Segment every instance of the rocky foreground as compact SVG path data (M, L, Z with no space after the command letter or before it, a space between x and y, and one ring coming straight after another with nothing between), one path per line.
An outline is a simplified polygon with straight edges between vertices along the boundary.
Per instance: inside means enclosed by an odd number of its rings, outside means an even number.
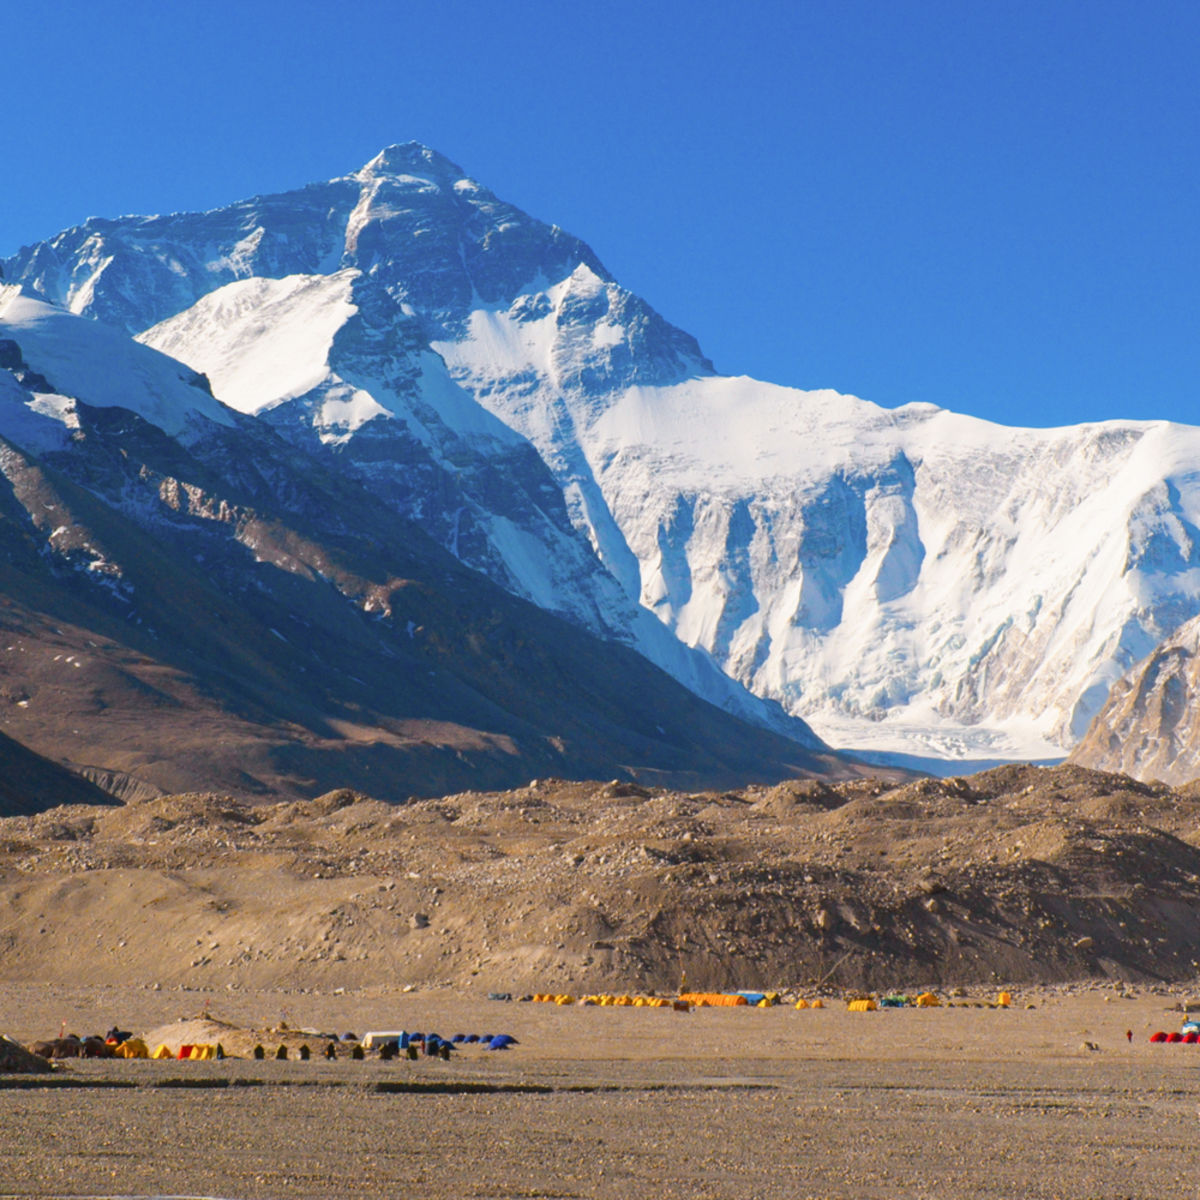
M465 793L393 807L343 789L312 801L255 806L217 795L180 795L106 807L72 806L0 821L0 981L322 988L450 982L512 992L675 988L685 970L689 987L897 987L980 982L1050 982L1090 977L1137 980L1193 978L1200 964L1200 785L1174 788L1079 768L1012 766L969 777L908 783L799 781L722 793L687 794L632 785L541 781L504 793Z

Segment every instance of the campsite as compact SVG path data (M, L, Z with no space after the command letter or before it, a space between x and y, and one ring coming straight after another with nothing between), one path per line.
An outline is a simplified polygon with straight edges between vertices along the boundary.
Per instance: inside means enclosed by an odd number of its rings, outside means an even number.
M1006 1009L975 992L963 1006L885 1008L853 1013L842 999L799 1010L790 1004L675 1008L500 1002L457 988L209 993L186 988L44 988L10 984L0 990L0 1027L25 1040L50 1027L90 1028L101 1015L120 1010L128 1027L177 1039L211 1035L213 1017L165 1018L169 1012L202 1013L207 1000L224 1038L237 1043L237 1029L262 1038L283 1019L313 1029L510 1027L518 1042L507 1054L465 1050L451 1059L299 1060L75 1060L48 1079L2 1077L6 1137L0 1145L0 1174L22 1195L187 1193L239 1197L418 1193L432 1197L590 1196L801 1197L1191 1197L1195 1189L1193 1120L1200 1047L1152 1045L1149 1031L1178 1024L1186 990L1070 986L1021 990Z

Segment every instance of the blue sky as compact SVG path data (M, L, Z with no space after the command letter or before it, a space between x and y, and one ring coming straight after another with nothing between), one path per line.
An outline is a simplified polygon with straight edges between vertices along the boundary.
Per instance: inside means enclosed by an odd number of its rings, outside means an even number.
M204 208L353 171L385 144L413 138L434 146L509 201L586 239L616 277L697 338L720 370L806 387L834 387L889 406L919 399L1009 423L1046 425L1123 416L1200 422L1200 5L1162 0L973 4L961 0L774 2L542 2L229 0L50 0L6 7L0 255L89 216Z

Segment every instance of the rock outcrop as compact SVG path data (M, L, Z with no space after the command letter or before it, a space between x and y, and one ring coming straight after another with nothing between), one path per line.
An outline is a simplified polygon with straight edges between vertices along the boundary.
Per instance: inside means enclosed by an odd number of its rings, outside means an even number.
M1105 770L1121 771L1143 780L1159 780L1178 785L1200 778L1200 618L1194 618L1176 631L1113 686L1107 701L1070 757L1073 762Z

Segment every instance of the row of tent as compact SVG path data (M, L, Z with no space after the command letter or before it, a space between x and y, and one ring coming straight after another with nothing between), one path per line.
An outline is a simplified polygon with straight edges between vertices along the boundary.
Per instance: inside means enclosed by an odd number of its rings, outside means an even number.
M1169 1033L1158 1031L1152 1034L1148 1040L1152 1043L1174 1043L1195 1044L1200 1042L1200 1033L1192 1030L1186 1033L1175 1031Z
M393 1030L389 1031L371 1031L364 1035L362 1042L363 1048L370 1049L376 1046L385 1047L391 1046L400 1050L408 1050L410 1046L421 1045L428 1050L431 1045L435 1048L446 1045L459 1046L466 1044L476 1044L486 1049L503 1050L520 1043L514 1036L506 1034L473 1034L457 1033L448 1039L442 1038L435 1033L425 1033L418 1031Z
M660 997L636 996L624 994L593 994L576 998L568 994L541 993L532 995L533 1002L551 1003L561 1007L578 1004L587 1006L616 1007L638 1007L671 1008L676 1001Z
M176 1052L165 1044L160 1044L153 1052L142 1038L130 1037L116 1044L107 1043L104 1057L111 1057L129 1059L145 1059L200 1060L221 1059L225 1057L224 1048L219 1044L184 1044Z
M921 1008L942 1007L943 1003L940 997L934 993L926 991L914 997L901 994L888 995L881 998L859 996L851 997L847 1003L847 1010L859 1012L888 1008L916 1007ZM1012 1005L1012 995L1007 992L999 992L996 1001L989 1007L1008 1008ZM796 1007L803 1007L805 1002L799 1001ZM819 1002L813 1001L813 1007L817 1006Z
M769 1007L779 1003L779 994L775 992L746 992L728 993L683 993L674 998L621 994L593 994L577 998L568 994L539 993L532 996L532 1001L567 1006L576 1004L613 1007L685 1008L690 1007L737 1007L746 1006Z
M34 1043L30 1050L42 1057L56 1059L80 1057L87 1058L162 1059L201 1059L224 1058L224 1049L219 1045L184 1045L176 1053L163 1043L152 1052L144 1040L136 1037L127 1037L122 1040L94 1038L65 1037Z

